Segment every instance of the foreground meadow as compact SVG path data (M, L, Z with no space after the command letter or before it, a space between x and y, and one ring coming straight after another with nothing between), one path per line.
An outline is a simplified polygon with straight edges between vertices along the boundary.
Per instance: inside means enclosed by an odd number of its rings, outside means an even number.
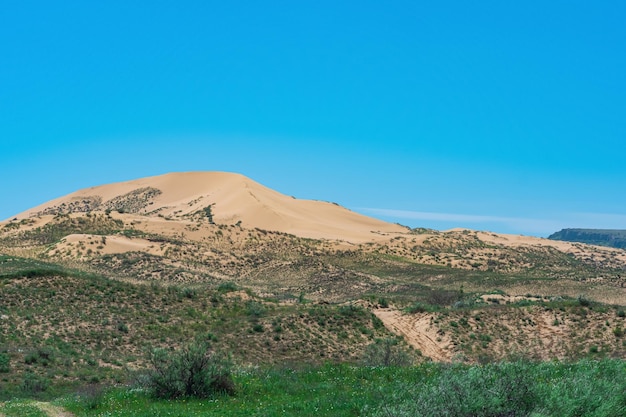
M58 413L62 408L65 415L86 416L280 416L369 416L373 417L434 416L596 416L623 417L626 413L626 362L619 360L582 360L574 363L554 362L515 362L474 365L426 363L415 367L373 367L338 365L327 365L302 369L258 369L238 370L233 374L237 393L231 396L218 394L206 399L185 398L174 400L156 399L140 386L100 389L96 387L53 401ZM51 415L26 400L5 403L0 410L6 416L42 416Z

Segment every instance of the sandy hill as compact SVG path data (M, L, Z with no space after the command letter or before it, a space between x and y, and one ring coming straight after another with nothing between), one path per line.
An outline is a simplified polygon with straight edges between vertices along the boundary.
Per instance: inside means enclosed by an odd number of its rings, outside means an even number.
M410 229L363 216L331 203L301 200L278 193L241 175L215 171L170 174L84 189L19 214L16 219L0 223L0 270L2 297L19 302L1 314L17 322L10 340L20 341L14 348L26 351L21 341L30 336L34 347L55 328L60 337L101 352L101 334L112 334L108 346L121 351L141 351L140 340L159 345L168 326L208 330L209 316L213 317L226 347L247 360L262 358L278 362L287 358L321 359L320 352L354 352L356 346L387 331L402 338L429 359L481 361L490 356L500 359L517 352L532 358L573 358L599 354L625 358L626 250L569 242L461 229L445 231ZM21 329L32 329L35 314L42 334L25 336ZM89 310L94 314L77 326L76 317ZM127 285L116 295L109 291L120 281ZM265 317L254 312L260 305L272 312ZM69 328L84 332L79 340L74 330L64 333ZM139 309L134 311L118 308L120 304ZM16 362L29 366L22 354ZM101 332L106 321L111 333ZM306 354L305 346L317 346ZM224 303L240 303L236 308ZM223 308L225 316L215 316Z
M86 212L109 211L139 215L145 218L191 221L202 219L218 224L237 225L250 229L256 228L292 234L302 237L322 239L336 239L354 242L373 240L386 235L406 232L406 228L355 213L335 204L320 201L302 200L287 196L266 187L242 175L222 172L189 172L185 173L173 173L130 181L105 185L84 189L41 205L18 215L18 219Z

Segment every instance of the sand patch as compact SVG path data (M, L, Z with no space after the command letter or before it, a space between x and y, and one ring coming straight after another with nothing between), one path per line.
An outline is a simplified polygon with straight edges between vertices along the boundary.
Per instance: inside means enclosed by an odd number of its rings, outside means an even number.
M169 174L84 189L41 205L16 216L18 220L53 214L84 213L96 211L118 211L131 214L174 220L204 221L226 225L240 224L244 227L283 232L307 238L342 240L353 242L384 240L391 235L407 233L407 228L358 214L336 204L318 201L297 199L272 190L241 175L221 172L189 172Z
M513 303L523 301L527 301L538 302L543 300L543 297L533 296L514 295L492 294L484 294L479 297L480 300L486 303L492 302L503 303Z
M108 236L85 234L72 234L67 236L48 250L48 256L70 257L77 258L87 256L117 254L131 252L142 252L157 255L161 255L163 251L159 245L146 239L136 238L130 238L118 235Z
M422 355L433 360L438 361L449 362L452 356L449 349L449 339L444 335L438 334L438 329L431 325L432 314L426 313L415 314L409 315L393 309L374 309L373 312L383 323L387 329L394 333L403 337L412 346L420 351Z
M47 402L33 402L32 404L48 415L50 417L72 417L75 415L59 407Z

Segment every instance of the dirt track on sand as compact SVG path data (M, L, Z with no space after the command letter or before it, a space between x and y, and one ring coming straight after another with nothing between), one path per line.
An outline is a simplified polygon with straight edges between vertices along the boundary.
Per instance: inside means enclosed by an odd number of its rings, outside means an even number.
M372 311L383 323L387 329L398 335L403 336L409 344L420 351L422 355L436 361L448 362L451 361L451 355L447 347L449 340L443 336L438 335L436 330L430 323L432 315L427 313L413 314L409 315L397 310L389 309L379 309Z

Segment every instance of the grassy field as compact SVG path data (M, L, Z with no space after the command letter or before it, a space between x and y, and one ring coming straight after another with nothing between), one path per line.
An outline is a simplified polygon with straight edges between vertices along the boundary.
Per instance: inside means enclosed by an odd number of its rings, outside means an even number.
M347 416L395 417L414 416L456 416L493 417L497 416L622 417L626 414L626 363L621 360L608 360L596 361L585 360L573 363L555 362L540 363L528 362L495 363L482 366L473 365L426 363L416 367L370 367L339 365L328 365L298 369L283 368L259 369L241 369L235 372L236 394L232 396L217 396L207 399L185 399L170 401L153 399L140 388L120 387L101 391L97 389L58 399L52 402L77 416L117 416L121 417L156 416ZM4 404L0 411L8 416L38 416L36 408L27 401L15 401Z

